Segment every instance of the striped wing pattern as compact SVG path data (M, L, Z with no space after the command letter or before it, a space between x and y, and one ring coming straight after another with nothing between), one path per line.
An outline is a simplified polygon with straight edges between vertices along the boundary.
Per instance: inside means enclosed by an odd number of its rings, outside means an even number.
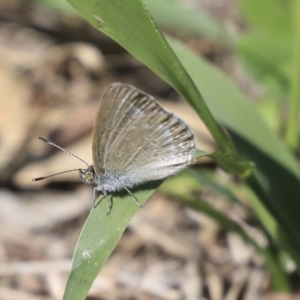
M94 169L98 176L104 175L113 178L126 178L126 182L131 186L153 180L158 180L174 174L193 162L195 146L194 137L188 126L176 116L162 108L154 98L130 85L115 83L110 86L100 101L97 111L93 134L93 145L92 145Z

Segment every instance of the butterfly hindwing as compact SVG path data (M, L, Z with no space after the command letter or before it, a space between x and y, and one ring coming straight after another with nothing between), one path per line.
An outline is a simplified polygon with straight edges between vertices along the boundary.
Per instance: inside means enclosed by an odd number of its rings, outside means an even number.
M93 159L95 171L99 175L104 172L110 176L127 176L134 185L142 182L161 179L176 173L192 162L195 148L194 136L186 124L176 116L162 108L154 98L129 85L117 83L110 86L100 101L97 112L93 135Z

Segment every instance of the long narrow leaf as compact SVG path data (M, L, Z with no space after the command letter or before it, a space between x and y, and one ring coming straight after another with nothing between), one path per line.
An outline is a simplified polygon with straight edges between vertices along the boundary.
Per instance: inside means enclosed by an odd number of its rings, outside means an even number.
M64 300L84 300L94 280L116 245L126 228L128 223L134 214L138 212L140 208L135 203L131 196L124 197L114 196L113 201L113 205L111 213L107 215L108 207L108 203L103 199L91 212L86 222L81 234L74 253L72 270L65 289ZM148 189L145 189L134 193L137 198L142 206L160 184L158 183Z
M295 250L300 248L300 237L298 233L300 230L300 220L299 216L300 206L300 176L298 164L291 154L280 140L270 129L255 110L251 103L225 76L180 44L170 40L173 49L193 79L206 100L210 109L214 114L216 118L230 133L236 147L240 153L255 163L256 168L254 172L253 176L249 177L248 182L260 199L282 227L287 237L285 243L288 248L292 247L295 251L293 256L300 267L300 258L299 251Z
M189 101L206 125L217 142L224 151L234 155L236 154L233 145L217 122L214 119L207 107L201 95L188 74L174 54L172 50L162 34L154 22L149 12L141 0L119 0L115 1L103 0L68 0L84 17L96 27L115 40L136 57L147 65L151 69L177 90L181 95ZM235 157L236 161L239 158Z
M123 195L113 195L113 206L110 214L107 214L108 210L108 202L103 198L96 207L91 212L87 220L79 238L74 254L72 268L65 291L63 300L84 300L93 282L118 242L132 217L138 212L140 208L136 204L131 196L127 194ZM161 183L161 181L151 183L144 186L133 192L141 205L144 205ZM200 158L209 154L200 150L196 157Z

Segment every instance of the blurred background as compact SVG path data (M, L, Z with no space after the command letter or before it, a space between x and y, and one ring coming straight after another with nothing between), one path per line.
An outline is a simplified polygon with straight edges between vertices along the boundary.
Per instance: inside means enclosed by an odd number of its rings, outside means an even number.
M32 182L31 178L44 176L61 171L84 167L80 161L38 140L37 136L44 137L91 163L91 134L96 106L105 89L113 82L129 83L154 96L163 106L177 114L190 125L196 136L198 148L208 151L218 149L208 131L187 103L169 86L117 44L89 24L64 1L50 1L1 0L0 7L0 199L0 299L11 300L61 299L71 267L71 259L79 234L92 206L92 187L81 184L77 172L69 173L39 182ZM266 269L264 260L238 233L226 231L221 223L224 217L234 221L260 244L266 243L266 237L249 203L252 194L238 179L225 173L211 159L203 158L196 165L198 180L192 180L188 170L166 181L155 194L131 221L124 235L94 283L87 299L248 299L292 299L287 295L276 293L270 283L270 270ZM261 115L274 131L284 136L286 116L286 99L289 92L288 65L283 64L291 54L290 1L212 0L144 0L160 28L215 65L251 99ZM218 214L214 215L188 208L181 199L180 193L192 193L195 198L213 208Z

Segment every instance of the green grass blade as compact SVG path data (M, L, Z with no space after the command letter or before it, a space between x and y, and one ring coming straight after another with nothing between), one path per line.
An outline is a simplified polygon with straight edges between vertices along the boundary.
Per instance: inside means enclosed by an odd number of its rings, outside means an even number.
M283 229L290 245L286 244L287 247L294 248L293 258L297 261L297 265L300 266L300 257L299 253L300 245L300 237L298 233L300 230L300 220L299 216L300 206L300 176L298 164L294 158L284 145L279 139L264 122L251 103L225 76L180 44L174 41L170 41L173 49L183 64L186 69L194 80L196 85L201 91L216 119L227 129L231 136L238 151L247 158L255 163L256 168L251 176L247 180L250 185L260 199L278 222Z
M214 119L207 107L202 97L190 77L177 58L162 34L154 22L149 12L141 0L118 0L114 1L104 0L68 0L89 22L109 36L117 42L145 64L173 87L193 106L195 110L206 125L217 142L224 151L233 155L236 153L230 140L219 125ZM236 160L238 159L236 154Z
M131 196L127 195L123 197L114 196L113 201L113 205L111 213L107 216L108 206L107 200L103 199L91 212L82 231L74 253L72 270L68 280L63 300L84 300L94 280L111 253L126 228L129 221L140 209L135 203ZM155 191L159 184L158 182L153 186L145 190L134 192L137 198L142 206L146 201Z
M72 268L65 291L63 300L84 300L94 280L118 242L132 217L138 212L140 208L136 204L131 196L125 193L125 196L115 195L113 198L113 206L110 214L107 216L108 206L107 200L103 199L99 203L91 212L80 235L74 254ZM133 191L140 204L144 205L162 182L152 182L140 188L136 191ZM198 159L209 154L200 150L196 156Z

